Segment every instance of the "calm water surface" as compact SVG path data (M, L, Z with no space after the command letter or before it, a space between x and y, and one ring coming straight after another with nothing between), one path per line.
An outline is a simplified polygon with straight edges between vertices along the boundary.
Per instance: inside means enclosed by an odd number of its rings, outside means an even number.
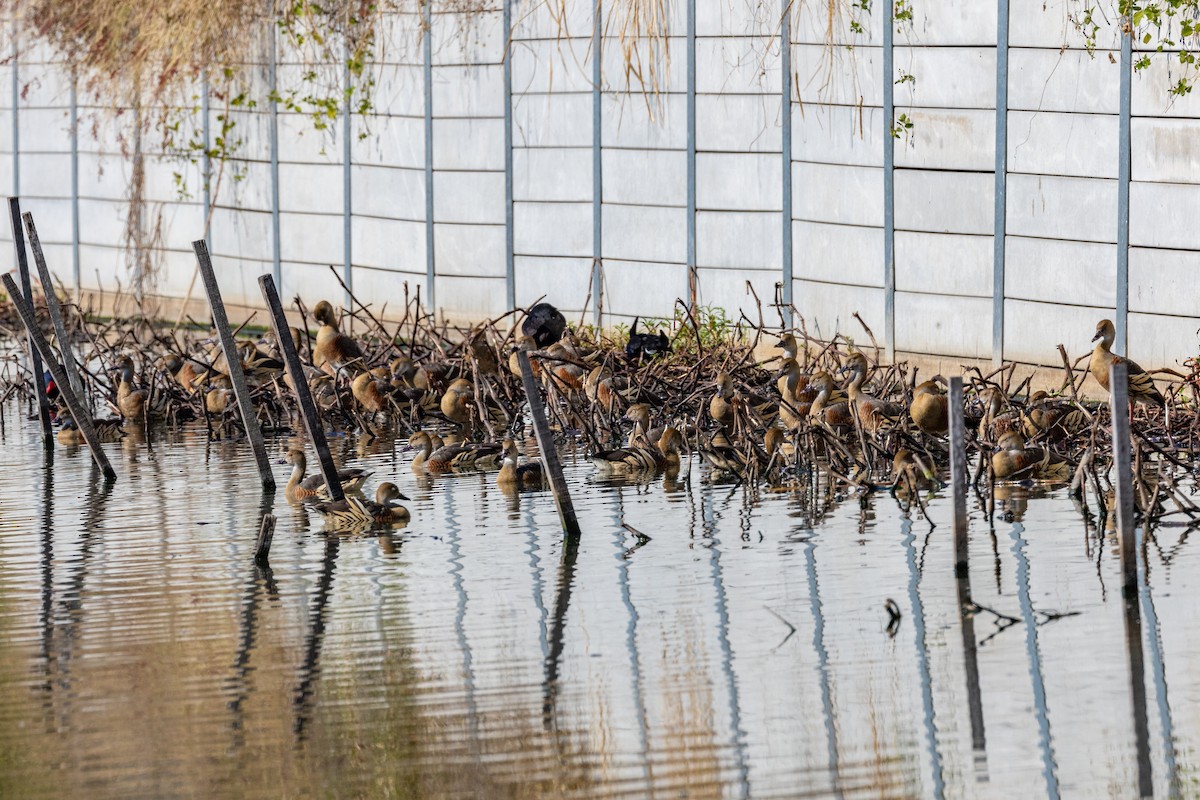
M260 491L250 450L243 443L207 443L202 429L107 445L120 479L106 488L85 451L42 450L35 428L8 406L0 453L0 797L1042 797L1196 796L1200 713L1200 553L1182 528L1162 528L1151 543L1138 605L1122 601L1115 539L1089 530L1064 492L1011 500L990 531L984 513L973 508L970 582L955 580L947 497L933 499L928 522L907 517L886 492L814 510L810 497L709 484L704 470L642 486L600 482L588 464L567 462L568 476L584 535L576 552L564 547L552 499L546 492L505 496L486 474L416 478L401 442L334 439L338 460L364 462L414 500L408 528L354 535L328 535L318 514ZM268 571L255 568L252 553L259 520L267 511L279 517ZM891 597L904 615L889 637L884 602ZM289 441L268 442L281 459ZM963 600L985 608L960 615Z

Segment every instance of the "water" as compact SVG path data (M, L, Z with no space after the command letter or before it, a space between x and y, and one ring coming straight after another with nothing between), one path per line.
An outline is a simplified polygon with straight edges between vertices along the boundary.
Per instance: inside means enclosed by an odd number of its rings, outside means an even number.
M244 443L206 443L202 430L108 445L119 481L104 489L86 452L56 448L45 458L33 423L19 423L8 406L0 484L0 797L181 797L1068 797L1197 796L1196 751L1200 731L1199 554L1183 528L1162 528L1150 546L1145 585L1129 616L1121 596L1116 541L1090 532L1064 492L1008 500L1015 522L973 511L969 586L955 580L948 497L930 503L935 530L919 516L910 521L887 493L846 499L817 514L800 495L709 484L697 465L686 480L633 485L599 481L587 463L566 461L583 535L577 551L565 551L552 500L546 492L507 497L483 474L417 479L401 443L335 438L335 457L367 464L413 499L411 525L380 534L326 535L320 515L260 491L252 456ZM259 519L266 511L279 516L268 571L255 569L252 554ZM903 613L894 638L886 632L889 597ZM959 603L968 599L984 608L964 617ZM280 459L289 441L268 442ZM644 544L622 522L651 537Z

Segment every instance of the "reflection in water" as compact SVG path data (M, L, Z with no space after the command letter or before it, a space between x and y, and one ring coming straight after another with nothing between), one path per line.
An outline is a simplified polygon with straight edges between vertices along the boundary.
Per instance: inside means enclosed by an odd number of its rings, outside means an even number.
M0 482L0 797L277 796L697 797L1034 796L1057 793L1186 795L1194 784L1200 724L1169 702L1200 695L1192 621L1200 609L1200 561L1184 535L1166 551L1148 548L1133 609L1103 592L1120 571L1102 543L1062 492L1014 491L996 496L998 517L1013 521L1003 572L994 531L976 532L975 553L991 540L973 581L954 578L948 498L932 496L927 511L939 527L918 542L909 519L886 498L846 495L815 469L795 491L774 493L707 481L703 471L648 481L597 481L584 461L566 462L584 537L564 543L549 493L502 494L487 476L415 476L396 437L335 439L335 457L365 465L412 497L413 524L399 532L329 535L304 504L281 506L259 489L254 459L243 441L208 442L196 431L135 433L108 448L123 469L116 484L102 481L86 451L42 453L34 424L0 432L7 461ZM263 513L280 514L269 568L253 565L253 542ZM879 600L908 598L899 636L891 640L878 622ZM1026 637L982 635L973 614L996 607L997 630L1023 622ZM1048 627L1045 606L1074 615ZM292 442L269 442L277 459ZM800 635L782 637L780 620Z

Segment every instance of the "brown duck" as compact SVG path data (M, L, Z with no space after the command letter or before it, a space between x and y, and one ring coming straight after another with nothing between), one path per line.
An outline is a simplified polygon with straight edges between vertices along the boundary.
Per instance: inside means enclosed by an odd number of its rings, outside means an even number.
M1106 391L1110 391L1110 369L1113 363L1125 363L1127 367L1128 383L1128 396L1131 403L1140 403L1162 407L1165 406L1165 399L1156 387L1151 377L1141 366L1126 358L1112 354L1111 346L1115 338L1115 327L1111 320L1105 319L1097 323L1096 332L1092 341L1099 341L1093 351L1089 365L1090 372L1097 381Z

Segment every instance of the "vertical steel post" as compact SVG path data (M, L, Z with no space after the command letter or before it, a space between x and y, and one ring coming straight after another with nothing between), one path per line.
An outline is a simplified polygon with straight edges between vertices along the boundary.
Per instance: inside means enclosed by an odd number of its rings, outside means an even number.
M696 0L687 0L686 17L687 57L686 90L687 160L687 288L689 305L695 305L698 292L696 229L696 24Z
M77 77L73 71L70 92L70 109L69 113L71 158L71 217L72 239L72 271L77 301L81 291L80 227L79 184L79 149L77 87Z
M1007 156L1009 37L1009 0L998 0L997 39L996 51L997 65L996 75L994 212L992 358L994 364L999 365L1003 360L1007 196L1006 198Z
M201 101L203 154L202 159L203 234L207 249L211 250L211 233L212 199L211 194L212 164L210 155L211 143L210 112L210 89L207 68L202 73Z
M11 111L12 115L11 126L12 148L12 180L11 195L18 198L20 194L20 140L19 117L20 88L17 23L14 14L11 30L12 51L11 72Z
M792 325L793 285L792 140L791 95L792 91L791 74L791 12L792 0L781 0L782 12L780 31L782 89L781 94L782 223L782 287L783 317L787 326Z
M1112 422L1112 450L1113 468L1115 472L1116 528L1119 538L1124 591L1126 598L1137 595L1137 534L1134 511L1134 495L1131 452L1131 439L1127 365L1122 361L1115 361L1110 368L1110 410Z
M602 93L602 0L594 0L594 15L592 51L593 62L592 67L592 118L593 224L593 256L592 273L593 321L597 327L601 326L603 310L602 289L602 260L603 256L602 237L603 172L602 167Z
M277 32L272 24L269 69L270 97L270 158L273 264L272 273L275 284L282 292L280 212L280 182L278 113L278 89L277 72L278 50Z
M894 77L893 49L894 29L894 9L892 0L886 0L881 4L884 10L883 27L883 78L884 128L883 132L884 226L884 293L885 309L884 336L887 359L895 359L895 326L894 321L895 307L894 202Z
M1132 35L1127 26L1131 23L1127 18L1123 23L1120 64L1119 152L1118 187L1116 304L1115 313L1116 335L1113 348L1118 354L1127 355L1129 228L1130 214L1129 198L1131 175L1131 88L1132 66Z
M345 284L344 307L349 312L352 308L353 277L352 266L352 216L353 212L352 197L352 93L350 62L350 47L348 37L344 43L343 74L344 87L343 98L344 106L342 118L343 155L343 282Z
M426 302L431 312L435 310L435 281L436 269L434 247L435 242L434 219L433 117L432 102L432 48L431 44L432 30L431 7L432 0L424 0L424 41L423 46L424 118L425 172L426 254Z
M512 109L512 70L511 66L512 52L512 0L503 0L503 26L505 41L503 62L504 106L505 189L505 206L506 242L505 258L506 270L506 302L509 309L516 307L515 288L514 224L513 130Z

